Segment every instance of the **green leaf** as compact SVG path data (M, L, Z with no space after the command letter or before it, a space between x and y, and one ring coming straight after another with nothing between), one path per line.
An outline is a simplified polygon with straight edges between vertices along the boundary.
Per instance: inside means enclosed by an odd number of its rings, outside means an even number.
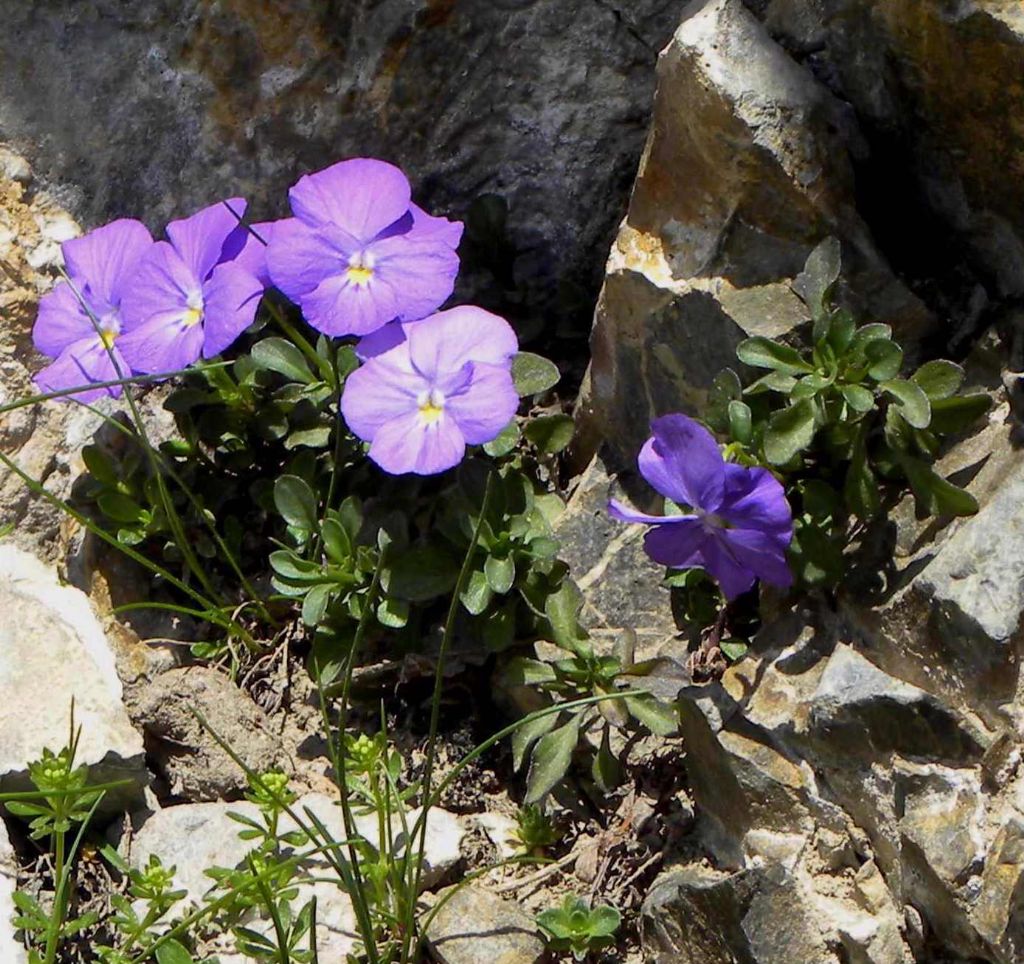
M730 436L736 441L746 445L751 442L753 436L752 415L750 407L742 401L734 400L728 404L728 419Z
M82 457L87 469L97 481L115 488L121 480L112 460L97 445L87 445L81 450Z
M918 385L929 399L933 401L947 399L956 394L964 380L965 374L963 368L951 361L938 359L930 361L921 366L911 377L912 381Z
M739 360L753 367L766 368L790 375L810 373L815 369L803 359L795 349L764 337L758 336L742 341L737 348L736 353Z
M610 792L621 783L623 774L621 765L611 752L610 743L610 728L605 724L599 749L595 754L592 765L592 777L599 788L606 793Z
M635 697L626 697L624 701L629 713L655 735L666 736L676 733L679 723L677 710L674 704L661 703L648 694Z
M853 317L847 310L839 309L833 312L829 324L826 340L837 356L842 356L851 344L855 334L855 322Z
M816 246L808 257L803 270L794 281L793 287L811 310L812 318L817 321L826 314L830 303L830 294L833 286L839 276L841 265L841 245L835 237L828 237Z
M764 439L765 455L769 462L775 465L784 465L809 446L813 440L815 432L815 411L813 401L805 399L774 414L769 421Z
M520 725L513 733L511 741L514 771L519 771L523 765L527 753L534 742L548 733L555 727L559 713L552 712L546 716L538 717L531 721Z
M314 586L306 595L303 600L301 616L304 624L309 627L315 627L322 622L334 587L327 584Z
M397 629L403 628L407 624L410 611L410 604L404 600L387 597L378 604L376 614L378 622L385 627Z
M177 941L172 939L161 945L155 952L157 964L195 964L194 959L190 953L182 944Z
M516 390L520 397L532 396L546 391L554 386L560 379L560 372L555 364L542 356L526 352L519 352L513 357L511 371Z
M269 337L256 343L251 350L252 361L260 368L276 372L293 381L309 384L318 381L311 371L301 351L292 343L281 337Z
M735 662L743 658L748 651L748 645L745 641L737 639L723 640L719 644L719 648L730 662Z
M448 593L454 588L458 575L457 563L444 551L434 546L419 546L402 552L391 566L386 583L386 590L390 596L411 602L424 602Z
M871 323L858 328L855 332L850 345L850 351L862 350L869 342L876 340L890 340L892 335L891 326L883 323Z
M728 406L731 401L740 399L743 393L742 385L738 376L732 369L725 369L716 376L709 391L704 415L707 423L712 430L721 434L728 432Z
M571 763L573 753L579 741L580 716L574 716L565 724L544 735L537 743L532 752L525 799L526 803L535 803L541 800L561 781L565 778Z
M577 616L582 606L582 596L577 586L567 577L557 591L548 596L545 602L545 614L552 629L553 641L561 648L577 654L584 654L589 650L581 644L588 636L579 625Z
M942 478L926 463L913 457L903 456L900 462L920 507L930 515L970 516L978 512L979 506L977 501L971 494Z
M516 447L521 435L517 419L514 419L493 439L483 445L484 452L493 457L502 457L512 452Z
M463 605L470 614L479 615L485 611L493 598L493 593L483 571L475 570L470 575L465 588L460 598Z
M300 477L293 475L282 475L276 481L274 487L274 502L278 512L291 527L312 533L317 527L317 501L309 485Z
M593 937L610 937L616 932L621 923L621 915L615 908L605 905L600 905L590 910L589 915L588 932Z
M144 511L135 501L127 496L114 492L107 492L100 495L97 500L97 505L106 517L116 522L123 523L136 523L143 519Z
M341 564L345 562L351 557L353 548L349 534L337 518L327 518L322 525L321 532L325 550L330 561L336 564Z
M865 359L868 365L868 374L876 381L884 381L895 378L902 367L903 355L902 349L894 342L882 339L868 341L864 349Z
M958 433L967 429L981 416L990 410L993 402L988 395L981 393L962 396L957 396L932 402L932 419L929 427L932 431L942 434Z
M331 427L326 425L322 425L304 429L296 430L287 435L284 442L285 449L289 451L300 447L318 448L322 449L327 447L330 439Z
M526 657L517 657L509 661L502 675L504 683L511 687L518 686L529 686L534 687L539 684L553 681L556 677L555 670L549 663Z
M528 440L536 446L539 451L546 454L555 454L563 450L571 443L574 432L574 422L571 416L563 414L536 417L528 422L524 433Z
M514 560L511 556L502 557L488 556L484 565L484 573L488 584L495 593L502 595L510 590L515 580L516 572Z
M874 407L874 393L860 385L846 384L839 387L844 399L853 411L861 413L869 411Z
M849 510L860 519L867 520L876 516L880 509L880 499L878 483L869 465L863 440L864 433L860 432L854 447L853 457L848 468L844 484L844 499Z
M909 425L921 429L927 428L931 419L931 408L928 397L920 387L913 382L902 379L893 379L879 383L879 388L896 401L899 413Z

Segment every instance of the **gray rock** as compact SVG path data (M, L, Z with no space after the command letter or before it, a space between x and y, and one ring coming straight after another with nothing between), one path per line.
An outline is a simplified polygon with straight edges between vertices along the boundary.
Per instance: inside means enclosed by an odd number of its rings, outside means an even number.
M844 246L844 295L857 310L892 321L901 337L918 337L934 324L928 310L892 274L857 209L849 150L860 138L845 106L780 47L740 0L692 3L660 60L653 122L626 218L610 255L591 340L593 360L580 420L586 436L604 438L622 464L630 464L647 433L649 418L672 410L700 411L713 378L726 366L736 366L734 347L747 335L781 336L808 321L807 312L791 288L813 246L831 234Z
M544 958L545 945L538 933L535 922L518 904L498 897L479 886L471 884L457 891L436 915L427 931L429 945L440 964L536 964ZM438 898L444 899L447 892L442 892Z
M292 769L281 743L272 733L265 714L252 699L220 672L203 666L167 670L150 682L143 680L131 690L130 712L146 735L147 747L159 770L167 778L172 794L194 802L218 800L239 792L247 786L245 773L220 746L215 738L200 722L194 712L200 713L215 733L253 770Z
M17 885L17 864L15 855L8 839L5 825L0 820L0 959L11 964L25 964L27 956L24 946L17 940L12 922L15 911L12 897Z
M38 6L3 0L0 9L6 27L0 42L0 123L45 183L56 186L89 226L114 216L137 215L154 225L227 195L245 194L259 217L284 215L287 188L300 174L349 155L385 156L407 167L428 206L462 216L480 193L495 192L511 201L510 234L519 256L500 270L512 270L535 304L551 307L563 279L595 289L598 278L592 252L605 246L621 213L645 132L656 56L675 26L684 0L639 0L627 5L580 0L389 0L369 6L352 0L331 4L300 0L284 7L257 2L185 6L150 0L69 0Z
M885 673L847 644L839 644L831 656L812 698L808 727L811 737L837 757L864 754L876 757L894 752L913 757L933 757L939 753L946 760L966 760L980 758L982 748L960 725L950 709L922 690Z
M138 797L148 781L141 736L132 726L122 701L122 686L115 669L114 657L101 625L85 595L75 588L60 585L56 573L31 555L9 545L0 546L0 605L6 616L0 632L0 783L5 789L26 788L28 764L48 748L57 753L68 742L72 700L76 725L82 729L77 761L90 767L93 782L128 780L128 787L108 794L103 804L108 810Z

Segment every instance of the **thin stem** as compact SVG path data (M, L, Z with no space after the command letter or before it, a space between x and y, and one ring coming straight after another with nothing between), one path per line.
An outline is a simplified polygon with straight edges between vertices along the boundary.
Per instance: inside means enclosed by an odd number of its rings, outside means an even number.
M410 838L409 845L411 851L415 848L410 905L403 942L403 961L408 960L415 923L415 901L421 885L425 852L428 815L431 804L431 786L436 757L445 658L453 637L462 594L468 581L479 539L485 523L493 486L493 472L488 472L478 519L453 592L440 645L436 664L430 723L421 793L422 809L419 819L422 825L416 827L420 832L419 844L414 848L414 838Z

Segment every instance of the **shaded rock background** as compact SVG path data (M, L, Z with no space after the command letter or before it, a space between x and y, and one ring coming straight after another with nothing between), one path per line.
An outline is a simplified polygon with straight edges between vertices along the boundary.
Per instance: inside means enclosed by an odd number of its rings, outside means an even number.
M268 5L257 0L86 0L1 0L0 138L13 141L43 181L89 227L115 216L138 215L153 227L227 195L245 194L260 218L286 214L286 189L299 175L350 155L382 156L410 172L419 201L462 218L478 195L493 192L510 202L509 253L498 268L534 311L555 318L575 314L577 332L584 332L602 256L622 211L649 117L653 61L678 21L684 0L391 0L370 4L352 0L296 0Z

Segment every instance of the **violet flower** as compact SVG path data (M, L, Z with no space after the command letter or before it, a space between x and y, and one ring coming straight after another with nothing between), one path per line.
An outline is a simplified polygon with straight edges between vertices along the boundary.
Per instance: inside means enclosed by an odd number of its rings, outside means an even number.
M408 321L423 318L438 308L451 295L460 263L456 251L462 232L462 224L431 216L412 203L408 178L395 166L378 160L358 158L340 162L322 171L302 177L288 193L295 218L276 223L267 255L270 275L275 285L301 308L309 325L330 336L369 334L394 319Z
M693 510L688 515L654 516L632 511L613 499L608 506L612 516L622 521L652 525L645 537L645 550L653 560L672 568L702 567L717 580L728 600L750 590L756 578L783 588L792 585L792 576L785 558L793 533L792 513L781 484L766 468L749 468L724 461L718 445L709 431L684 414L671 414L652 421L653 436L644 444L637 461L642 475L660 494Z
M346 380L340 408L351 432L370 444L369 457L389 474L437 474L460 463L467 444L482 444L495 438L514 417L519 401L511 376L511 359L518 349L516 335L506 321L477 307L466 306L440 312L420 321L390 325L362 340L357 351L367 361Z
M153 245L153 239L145 226L136 220L121 219L96 229L82 237L65 242L62 246L69 281L62 281L41 300L33 334L34 343L39 352L57 359L36 375L35 383L42 392L53 392L93 382L111 381L133 374L119 347L124 324L121 312L121 300L125 285L140 259ZM121 392L121 386L110 386L69 396L86 404L106 395L116 398Z
M202 357L213 357L226 349L253 321L264 287L246 264L234 261L245 246L246 228L237 222L247 206L243 199L233 199L211 206L186 219L172 222L167 226L168 241L157 242L140 261L124 291L123 308L127 330L119 347L133 370L149 373L166 372L184 368Z

